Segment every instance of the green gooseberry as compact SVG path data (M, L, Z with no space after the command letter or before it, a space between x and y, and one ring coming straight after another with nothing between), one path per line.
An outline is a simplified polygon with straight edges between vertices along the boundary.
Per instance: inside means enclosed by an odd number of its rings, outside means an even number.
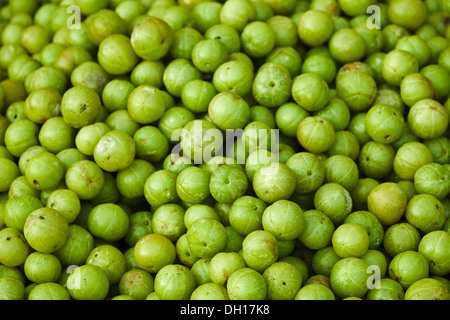
M318 75L313 73L307 73L296 76L292 81L292 88L291 93L294 100L297 104L303 108L308 111L318 111L326 106L329 100L329 88L327 82Z
M449 153L450 147L450 139L444 136L434 139L429 139L422 142L429 148L432 153L434 157L434 161L439 164L444 165L450 162L450 157Z
M240 234L247 235L253 231L263 229L262 222L262 217L263 213L267 206L265 202L259 198L247 195L245 195L235 200L231 206L229 214L229 222L231 226L235 230Z
M394 256L389 264L389 277L397 281L402 285L405 290L412 284L418 280L429 277L429 267L428 263L426 259L423 255L416 251L404 251Z
M43 124L47 120L52 117L60 115L61 99L61 95L55 89L51 88L46 88L33 91L30 95L26 98L24 111L28 119L29 119L39 124Z
M26 220L29 214L35 210L36 210L44 206L37 195L35 196L26 194L15 198L10 198L5 202L4 207L3 220L7 226L22 231Z
M56 251L62 247L66 241L69 231L69 224L66 218L57 212L55 209L43 207L31 212L26 219L23 231L25 238L30 246L37 251L44 253L51 253Z
M3 170L2 170L0 182L0 191L3 192L7 192L10 188L10 187L14 180L20 176L20 172L19 168L16 163L12 160L5 158L0 158L0 166L5 169Z
M89 230L95 237L112 242L122 239L127 233L129 226L129 218L127 213L119 205L112 203L103 203L95 206L90 212L87 221L87 225Z
M23 233L17 229L10 227L4 227L0 232L0 243L2 244L0 252L0 260L3 265L10 267L16 267L21 265L25 262L27 258L30 253L31 249Z
M348 72L339 77L336 83L337 97L343 100L351 111L356 112L364 112L368 110L372 104L377 94L377 86L373 77L367 73L363 72Z
M330 98L326 106L320 110L314 113L315 116L319 116L329 121L333 124L335 131L341 131L347 128L350 122L351 118L350 110L346 103L342 99L336 98Z
M440 137L447 129L449 121L449 116L444 107L444 106L435 100L431 99L423 99L412 105L409 111L407 119L412 133L419 138L426 139L432 139Z
M166 266L165 266L155 275L154 282L154 289L156 293L161 300L188 300L195 288L195 279L193 274L189 268L180 264L171 264Z
M40 283L55 282L58 280L62 269L61 263L56 256L50 253L32 252L27 258L24 263L24 271L27 278L31 281L40 284Z
M218 85L214 84L210 82L199 79L195 79L186 83L183 88L181 92L181 99L183 104L186 108L194 113L207 112L209 105L211 101L216 95L219 90ZM215 74L221 71L216 70ZM221 68L222 65L218 67Z
M78 150L85 155L92 156L96 145L104 134L105 134L112 129L103 122L98 122L82 127L77 133L75 139L75 144Z
M239 253L235 252L219 252L211 258L208 269L209 276L212 282L219 284L225 285L230 277L234 272L238 270L246 267L245 261Z
M359 211L355 211L351 213L344 219L343 223L350 223L357 224L363 226L366 230L368 234L369 238L369 245L368 249L377 249L382 243L384 239L385 235L384 228L378 219L376 215L368 211L361 210Z
M185 107L179 107L175 106L166 110L158 122L158 128L164 135L169 141L169 143L172 143L172 136L176 135L177 131L182 129L185 125L191 121L195 120L195 114L189 108Z
M231 54L240 52L241 48L240 31L236 30L232 24L220 22L220 23L212 26L207 29L204 34L205 38L210 39L215 39L223 42L227 47L229 53ZM248 4L245 1L244 4Z
M32 288L28 295L28 300L40 300L38 301L47 300L55 300L59 301L66 300L70 300L70 296L66 288L59 284L52 282L44 283L38 284Z
M22 175L13 180L8 191L8 200L10 199L14 199L20 197L24 195L29 195L38 198L40 197L40 191L36 189L31 185L27 181L25 176Z
M164 204L177 201L179 198L176 192L176 183L177 175L169 170L164 169L155 171L146 177L149 177L144 181L143 193L147 201L151 206L155 208L159 207ZM125 190L128 188L124 188L124 192Z
M271 265L264 271L263 276L266 280L267 286L267 297L272 300L293 300L295 296L299 290L302 284L302 274L300 270L292 264L287 262L278 261Z
M426 21L427 15L427 11L425 3L417 0L411 1L400 0L396 0L391 2L388 7L388 17L391 22L412 30L419 28Z
M129 215L129 228L126 235L125 234L124 240L131 248L136 244L139 239L148 234L152 233L152 225L151 221L152 217L152 213L149 211L139 211L133 213Z
M0 287L1 291L0 298L3 300L24 300L25 298L26 291L25 290L25 286L21 281L16 278L9 276L5 276L0 278Z
M152 219L152 231L157 234L161 234L170 240L175 243L181 235L185 234L187 229L184 222L185 209L181 205L173 203L166 203L157 208L153 214Z
M208 218L202 218L194 221L186 233L189 247L195 255L201 258L212 258L216 254L225 248L227 240L227 235L225 227L217 220Z
M81 209L81 205L80 200L74 191L67 189L59 189L52 191L47 201L47 206L56 210L61 214L68 220L69 224L75 221Z
M316 275L322 275L329 278L332 266L338 261L342 258L336 254L332 246L327 246L320 249L315 252L312 258L312 268Z
M158 60L164 57L168 52L173 42L174 37L172 29L167 22L159 18L153 17L148 17L137 24L133 30L130 37L132 47L138 56L146 60Z
M199 41L193 46L191 54L191 59L195 67L200 71L204 73L214 73L219 66L228 60L228 55L229 55L227 46L222 42L218 40L214 39L204 39Z
M303 211L299 205L292 201L286 200L278 200L267 207L264 211L262 217L262 223L263 229L273 234L278 241L287 241L297 239L304 229L305 220L303 216Z
M325 177L325 168L323 163L317 158L315 154L308 152L301 152L293 155L287 160L286 165L288 167L293 171L296 178L296 186L295 193L307 193L316 191L320 187L324 181Z
M335 140L335 131L333 126L331 122L321 117L317 116L309 116L299 123L297 130L297 138L300 144L308 151L312 153L321 153L327 151L333 144Z
M141 127L134 133L133 137L136 153L135 158L146 160L152 163L154 163L164 159L167 155L169 150L169 142L160 129L154 126L150 125L145 126Z
M70 76L70 79L73 86L82 85L87 87L96 91L99 96L101 96L103 89L108 82L110 76L102 65L92 61L86 61L77 66L72 72ZM90 75L88 78L87 74Z
M241 96L244 96L250 92L252 86L252 82L254 78L254 74L252 68L246 63L242 61L238 60L230 60L221 64L215 71L213 75L212 82L215 89L219 92L230 92L235 93Z
M257 271L262 272L268 268L271 265L277 261L278 257L278 241L272 233L268 231L264 230L255 230L247 235L244 239L242 246L242 255L247 266Z
M304 286L297 292L294 298L294 300L334 300L336 299L335 295L331 289L324 285L319 283L312 283Z
M107 244L103 244L95 247L89 254L86 260L86 265L93 265L97 266L103 270L106 274L110 285L118 284L126 270L126 264L124 256L122 252L117 248L112 245Z
M330 52L334 59L341 63L346 63L360 60L364 57L365 51L365 45L363 37L357 32L351 28L347 27L341 29L337 31L330 37L329 42L329 48Z
M131 83L135 86L146 84L151 85L160 89L163 87L163 73L165 66L163 62L158 60L156 61L143 61L137 64L132 70L130 77Z
M421 231L421 232L426 233L436 230L441 229L444 225L446 219L446 215L445 208L442 203L434 196L430 194L417 194L410 199L407 205L405 215L406 220L412 225Z
M331 244L332 235L335 230L334 224L326 214L319 210L311 209L303 212L304 220L304 227L302 231L298 237L299 241L306 247L313 250L319 250L326 247Z
M81 200L87 200L92 199L99 195L104 185L104 175L102 170L95 162L88 160L80 160L72 164L67 170L65 176L65 182L70 190L74 191Z
M192 10L192 14L194 19L196 23L196 27L200 32L205 33L211 26L216 25L220 23L220 12L222 8L222 3L216 3L206 2L200 1L193 6Z
M414 282L414 283L409 286L405 293L404 300L449 300L449 295L448 291L443 284L439 281L435 279L429 278L424 278Z
M209 183L209 190L212 197L217 201L223 203L231 203L240 197L244 195L248 188L248 179L245 173L241 170L226 164L221 166L212 172Z
M338 183L348 190L351 190L356 184L359 178L359 171L356 162L349 157L342 155L333 155L326 159L323 163L325 171L325 177L324 181L329 182L333 182Z
M126 271L121 278L119 284L119 293L126 296L131 297L136 300L144 300L150 293L154 292L154 276L148 272L141 269L133 268Z
M272 50L275 46L276 42L276 34L270 25L271 24L261 21L252 21L244 26L240 35L241 41L242 51L248 55L253 58L261 58L267 56Z
M223 300L229 300L227 290L225 286L217 283L206 283L200 285L195 288L191 295L190 300L216 300L214 301ZM206 1L202 3L207 3Z
M64 168L60 160L53 153L47 152L42 153L38 154L31 158L26 168L25 176L29 184L39 190L51 189L57 186L63 178L65 173Z
M75 145L75 129L67 124L61 116L57 116L49 119L41 126L38 137L41 146L45 148L52 153L56 154L63 150L74 147Z
M323 44L329 40L333 33L334 29L334 25L333 21L329 15L322 11L318 10L307 10L301 17L298 24L298 35L301 41L309 46L314 47L319 46Z
M408 180L413 180L415 172L422 166L428 163L434 162L434 156L424 143L417 141L412 141L404 144L398 149L394 159L393 167L396 175L403 179Z
M138 267L151 273L156 273L164 267L164 266L172 264L175 260L176 256L176 252L175 245L167 238L161 235L153 233L149 233L138 240L134 247L133 258Z
M341 185L337 183L333 182L329 182L324 184L315 192L314 197L314 208L321 211L326 214L329 219L336 225L342 223L344 220L352 210L353 205L353 201L351 197L350 192Z
M11 123L7 128L4 134L4 143L7 149L13 156L20 157L27 149L31 147L39 144L38 137L39 132L39 128L37 124L32 121L28 119L21 119Z
M112 34L103 39L98 50L98 59L99 63L109 74L118 75L126 74L132 70L138 62L138 57L133 48L130 38L121 34Z
M359 169L365 176L370 178L377 179L384 178L392 172L393 168L393 164L396 153L394 149L391 145L375 141L369 141L363 145L359 154L357 161Z
M227 292L230 300L263 300L266 298L268 289L264 278L262 274L251 268L247 267L246 268L242 268L232 273L228 280L227 285Z
M450 240L449 234L443 230L436 230L430 232L423 236L419 243L417 251L424 256L428 260L430 273L435 275L442 276L448 273L449 269L448 257L449 255L448 248L448 244Z
M399 87L404 77L409 74L419 72L419 63L414 55L410 52L398 49L393 50L388 52L385 57L382 64L382 74L385 81L389 84L395 87Z
M408 201L406 194L395 182L383 182L372 189L369 194L367 199L368 211L376 215L383 225L391 225L399 221L405 212ZM389 206L385 205L389 202Z
M184 214L184 222L185 226L189 229L192 226L193 222L199 219L206 218L214 219L218 221L222 221L220 216L213 207L210 206L205 204L194 204L187 208Z
M360 224L352 223L347 222L337 227L332 237L332 244L333 248L337 255L342 258L353 257L360 257L364 255L367 251L370 243L368 233L366 229Z
M67 290L72 298L78 300L103 300L107 295L110 287L108 278L105 272L98 266L86 264L76 268L72 271L67 279Z
M252 94L257 103L263 106L270 107L277 107L287 102L291 96L292 79L289 71L286 67L279 63L275 62L266 62L256 72L252 86Z
M112 130L107 132L100 138L93 151L93 157L98 166L104 170L110 172L116 172L127 168L134 160L136 152L135 144L132 137L124 131L116 130Z
M133 119L140 124L150 124L160 119L166 109L166 101L162 92L157 88L153 86L146 84L142 84L144 85L137 86L130 94L128 98L127 107L128 112Z
M347 257L336 262L332 268L330 275L330 284L333 291L336 295L342 298L353 297L362 297L367 293L368 289L367 282L369 278L369 274L367 271L369 266L365 261L360 258L354 257Z
M61 114L67 124L75 128L80 128L95 122L100 113L101 102L99 96L94 90L81 85L70 88L62 95L61 104Z
M189 246L186 233L183 233L177 240L176 238L175 249L176 247L177 260L184 265L190 267L198 260L200 259L199 257L194 254L193 253Z
M281 64L287 68L292 78L298 75L302 70L304 63L303 59L299 52L292 47L288 46L281 46L279 47L275 47L266 57L265 62L276 62ZM331 69L331 71L327 72L318 66L314 65L320 70L324 72L322 77L327 81L333 75L333 68L332 70L334 64L330 61L326 61Z
M62 247L52 253L60 260L62 264L67 265L81 265L85 264L87 258L90 253L94 247L94 237L88 230L81 226L75 223L69 224L69 230L68 235L66 241Z
M405 122L403 115L392 106L390 105L378 104L371 107L368 111L366 115L365 121L365 125L366 131L371 138L375 141L382 143L390 143L394 142L399 139L403 131L403 127Z
M136 88L131 82L121 79L113 79L106 84L102 92L102 101L104 106L108 111L112 112L116 110L125 109L127 108L128 99L130 94Z
M222 92L214 96L214 97L210 102L208 108L208 114L213 124L217 126L220 130L236 130L244 127L248 124L250 117L250 108L247 102L240 96L231 92Z
M422 67L427 64L429 60L431 55L431 51L426 41L418 35L414 34L416 35L411 35L400 38L397 42L395 48L401 50L407 51L413 54L419 62L419 66Z
M196 68L192 62L193 61L183 58L177 58L179 59L172 60L166 67L163 74L163 82L166 89L168 93L169 93L174 97L180 98L182 93L183 87L189 82L193 80L202 80L202 75L201 71Z
M206 199L210 194L210 190L209 186L210 182L210 175L204 170L196 166L192 166L186 168L181 171L177 177L176 182L176 191L181 200L185 201L185 202L194 204L196 203L200 203Z
M449 194L450 190L450 172L443 165L436 163L428 163L419 168L416 172L414 176L414 184L415 190L419 193L423 193L430 194L436 197L437 199L442 200Z
M367 300L404 300L404 296L405 292L403 288L400 283L392 279L388 278L382 278L377 282L378 286L376 286L368 290L366 297Z
M273 203L278 200L287 199L292 195L296 187L296 179L293 171L285 164L276 162L261 167L255 171L252 183L254 191L258 197L267 203Z

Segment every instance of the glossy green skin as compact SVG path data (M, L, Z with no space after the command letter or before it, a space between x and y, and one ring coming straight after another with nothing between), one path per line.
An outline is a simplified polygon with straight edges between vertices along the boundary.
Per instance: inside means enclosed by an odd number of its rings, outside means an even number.
M109 74L116 75L121 75L130 72L138 62L138 57L134 51L129 38L127 36L119 34L115 34L107 37L100 43L98 54L98 59L100 64Z
M173 32L168 23L161 19L153 17L148 18L143 20L136 26L131 34L130 40L134 50L138 56L146 60L157 60L165 56L169 50L170 47L173 42Z
M45 208L40 208L34 211L28 216L24 226L24 231L23 231L25 238L30 246L37 251L44 253L51 253L56 251L62 247L66 242L69 231L69 225L66 219L54 209L43 207Z
M112 80L106 84L102 92L102 98L103 104L106 109L111 112L121 109L126 109L127 107L128 98L131 93L136 87L130 82L125 80L116 79Z
M334 155L325 160L324 164L325 172L325 181L330 182L334 182L338 183L348 190L351 190L356 184L359 178L359 173L358 168L356 162L349 157L342 155Z
M331 37L329 41L329 45L330 51L334 59L341 63L346 63L361 60L364 56L365 50L365 46L363 38L354 30L350 28L343 28L334 33Z
M202 72L207 73L213 73L220 65L228 60L228 50L225 44L219 40L211 39L205 39L197 42L192 49L191 56L192 61L195 67Z
M248 188L249 183L246 174L241 170L231 166L227 165L222 165L212 172L209 184L209 188L211 195L216 201L224 203L233 203L237 199L245 194Z
M150 293L154 292L154 276L145 270L134 268L125 272L120 280L119 285L119 293L126 296L131 297L136 300L144 300Z
M257 230L262 229L262 216L267 204L259 198L245 195L236 200L232 205L229 214L229 223L235 230L241 234L246 235L253 231Z
M3 173L2 171L1 178L0 189L3 193L9 190L11 185L15 179L19 177L20 173L19 167L18 167L14 161L9 159L4 158L0 158L0 164L6 169Z
M225 248L227 240L227 234L224 226L218 221L214 219L203 218L195 221L187 231L187 241L192 252L200 258L212 258L216 254L220 252Z
M166 67L164 71L163 78L163 82L168 92L175 97L181 97L182 92L184 85L193 80L202 80L202 74L194 65L190 60L183 58L177 58L179 59L172 60Z
M160 234L164 236L170 240L175 243L182 235L186 233L187 229L184 222L185 209L181 206L177 204L172 203L168 203L162 205L155 210L152 217L152 231L155 233Z
M152 233L152 222L151 224L152 213L149 211L137 211L139 212L132 213L129 217L130 222L128 231L123 240L131 247L135 245L139 239L148 234Z
M293 79L292 83L291 92L293 99L302 107L308 111L318 111L324 107L327 103L329 99L329 88L327 82L320 77L316 74L312 73L308 73L299 75Z
M47 201L47 206L52 208L56 210L65 217L68 221L70 223L74 222L78 215L81 209L81 205L80 200L76 194L76 193L71 190L65 189L57 189L51 193Z
M96 237L109 241L117 241L125 236L129 227L129 219L127 213L119 206L113 203L104 203L96 206L90 213L88 217L87 224L89 231Z
M6 227L0 231L0 241L2 244L2 249L0 252L0 260L3 265L10 267L15 267L21 265L25 262L27 257L30 252L30 247L27 242L23 234L18 230L14 228L10 227Z
M36 285L29 293L28 300L56 300L54 301L70 300L70 296L66 288L61 285L57 283L50 282L48 283L44 283Z
M418 141L414 141L412 142L408 142L402 145L398 150L394 159L393 167L395 172L400 178L408 180L413 180L415 172L422 166L428 163L434 162L434 157L430 150L422 143Z
M384 228L376 216L372 213L368 211L354 211L347 216L344 220L344 223L351 223L358 224L364 227L367 231L369 238L369 245L368 249L376 249L382 244L385 234Z
M273 264L264 271L263 275L267 281L268 287L268 298L272 300L293 300L293 299L300 288L302 284L302 274L300 270L295 266L287 262L282 262L280 261Z
M116 172L125 169L132 163L135 158L136 151L135 144L132 137L125 132L118 130L111 130L102 136L94 148L93 155L95 162L104 170L110 172Z
M53 253L63 264L68 265L80 265L84 264L87 258L91 251L94 247L94 238L92 234L87 230L79 225L74 223L69 225L69 229L68 234L66 241L62 247Z
M150 124L160 119L166 109L166 101L162 92L157 88L150 85L144 84L139 86L138 86L130 93L127 104L127 109L133 119L137 122L141 124Z
M443 228L446 218L445 208L441 202L434 196L429 194L418 194L410 199L406 208L405 217L408 222L421 231L426 233Z
M270 25L264 22L260 21L253 21L246 25L243 29L241 35L241 43L243 52L254 58L260 58L266 56L274 48L276 40L276 35Z
M335 224L340 224L347 216L352 210L353 202L350 193L341 185L337 183L333 182L328 182L330 183L323 184L316 192L314 196L314 205L316 209L324 212L331 220Z
M92 123L96 120L100 113L101 102L99 96L94 90L84 86L77 86L66 91L62 97L61 104L61 113L65 121L71 126L75 128L79 128Z
M3 219L6 224L10 227L15 228L18 230L23 231L23 227L27 218L30 213L44 206L40 199L38 195L34 196L30 195L22 195L22 196L15 198L8 199L5 204L5 210L3 215Z
M305 224L303 229L301 233L298 238L307 248L315 250L319 250L331 244L332 235L335 229L334 225L330 218L324 213L318 210L311 209L313 210L308 210L303 213Z
M303 211L299 205L292 201L286 200L279 200L266 208L263 213L262 220L263 229L270 232L280 241L287 241L296 239L302 232L305 224L305 220L303 216Z
M66 172L65 179L68 188L76 193L80 199L85 200L92 199L99 195L104 185L104 175L102 170L95 162L88 160L81 160L74 163L70 166Z
M0 297L3 300L24 300L25 296L25 287L23 283L19 280L10 276L5 276L1 278L0 279L0 288L2 293Z
M256 194L258 197L267 203L273 203L278 200L287 199L292 195L296 187L296 179L291 169L283 163L272 163L272 164L260 167L255 173L252 183Z
M391 145L379 142L373 141L368 141L362 148L359 154L357 161L359 168L364 175L373 179L377 179L385 177L392 172L393 168L393 163L395 156L395 150Z
M428 263L425 257L418 252L414 251L405 251L398 254L393 258L389 264L389 277L398 281L402 285L405 290L412 284L418 280L429 277L429 268Z
M109 289L109 283L107 275L101 268L94 265L83 265L73 270L67 279L67 290L72 298L78 300L101 300L105 298Z
M124 256L122 252L117 248L111 245L106 244L97 246L92 250L86 260L86 265L94 265L100 267L106 274L108 278L110 285L117 284L120 280L126 271L126 264Z
M268 107L277 107L287 102L291 95L292 78L288 69L279 63L273 62L265 62L259 69L254 78L252 86L252 92L258 104Z
M167 238L161 235L153 233L149 233L138 240L135 246L133 255L135 263L142 269L152 273L155 273L165 266L171 264L175 261L176 255L175 245Z
M325 178L325 169L324 165L314 154L307 152L301 152L293 155L287 160L286 165L294 172L296 179L296 187L295 192L300 193L307 193L312 192L318 189L322 184Z
M156 127L151 125L147 125L140 128L134 133L133 137L136 153L136 158L138 158L149 161L150 163L154 163L159 161L163 159L167 156L169 149L169 141L160 130Z
M436 197L437 199L442 200L447 196L450 191L450 173L444 166L437 163L431 163L423 166L417 170L414 176L414 184L415 190L419 193L425 193L430 194Z
M366 229L362 225L354 223L344 223L337 228L333 234L332 240L332 244L333 248L338 255L343 258L350 257L360 257L364 255L367 251L369 247L369 237Z
M219 284L225 285L232 273L242 268L246 267L245 261L239 253L235 252L222 252L215 255L211 260L209 266L209 276L212 282Z
M201 285L200 285L195 288L191 295L190 300L216 300L214 301L223 300L229 300L229 299L226 288L222 285L217 283L206 283Z
M335 295L331 289L319 283L315 283L317 284L308 284L301 288L300 289L297 293L294 298L294 300L336 300L336 299Z
M449 121L449 116L444 107L437 101L430 99L424 99L415 103L411 108L407 119L413 134L422 139L432 139L440 137L447 129Z
M393 23L398 24L412 30L419 28L426 20L427 15L426 14L427 10L425 4L421 1L413 0L415 1L395 0L388 7L388 14L389 18Z
M310 116L308 112L297 104L292 102L288 102L278 107L275 113L275 118L276 124L280 131L282 133L289 137L296 137L297 128L299 123L307 117Z
M302 146L308 151L312 153L321 153L327 151L333 144L335 140L335 131L332 123L325 119L317 116L310 116L301 121L297 129L297 139Z
M408 200L405 192L396 184L391 182L384 182L372 189L368 197L368 210L376 215L383 225L391 225L399 221L405 212ZM386 200L390 202L390 207L385 207Z
M110 76L107 72L103 66L95 62L87 61L82 63L73 70L70 77L71 82L73 86L79 85L83 85L92 89L100 96L102 95L102 90L109 80ZM87 74L92 75L88 78Z
M367 300L404 300L404 290L400 283L396 281L389 278L383 278L379 280L380 288L374 288L369 290L366 297Z
M315 10L309 10L303 14L299 21L298 28L298 33L300 40L309 46L313 47L322 45L332 36L334 29L334 24L330 16L321 11Z
M331 98L328 102L326 106L320 110L314 113L314 115L319 116L329 121L333 124L335 131L342 131L346 129L351 119L351 111L347 104L341 99L337 98Z
M164 170L158 170L150 174L146 180L144 186L143 193L147 201L151 206L156 208L166 203L173 202L177 201L179 198L176 192L176 181L177 175L171 171L163 169Z
M176 264L172 264L164 267L156 275L154 281L154 285L155 291L159 298L163 300L188 300L195 288L195 278L190 269L183 265Z
M447 233L443 230L436 230L428 233L420 240L418 248L418 252L422 254L427 260L429 264L430 273L435 275L442 276L448 273L449 267L448 258L449 254L448 245L450 238Z
M57 257L52 254L48 253L32 252L27 258L24 263L24 270L25 274L30 281L40 284L41 283L56 282L59 278L62 268L61 262L59 261Z
M217 93L217 91L225 91L223 90L219 90L219 86L203 80L198 79L188 82L183 88L181 94L181 99L186 108L195 113L204 112L208 111L208 107L210 102L214 97ZM214 74L218 74L222 71L216 71ZM222 67L220 65L218 69Z
M29 95L25 101L25 113L29 119L37 123L41 124L51 117L60 115L60 110L61 96L58 91L52 88L47 88L34 91Z
M449 295L448 291L442 283L435 279L425 278L419 280L414 283L406 290L405 295L405 300L449 300Z
M223 130L232 129L236 130L245 127L249 121L250 117L250 108L247 102L240 96L234 93L228 92L221 92L215 96L210 102L208 108L208 114L211 120L219 129Z
M61 151L75 146L74 140L75 132L74 128L70 127L64 120L61 116L57 116L49 119L41 126L38 137L40 144L49 151L55 154Z
M342 75L337 82L336 88L338 97L343 100L351 111L356 112L363 112L368 110L372 104L377 94L377 88L375 80L368 74L364 72L349 72Z
M361 297L366 294L368 290L367 283L369 276L366 269L370 266L363 260L356 257L348 257L336 262L331 271L330 280L331 288L336 295L342 298L353 297Z
M21 119L11 123L7 128L5 132L4 139L4 143L8 151L14 156L18 157L29 148L33 146L38 145L38 134L39 130L38 125L30 120L26 119Z
M407 51L395 49L389 52L388 52L383 61L382 66L382 73L383 77L387 83L395 87L400 86L401 82L406 75L413 73L417 73L419 70L419 64L417 60L413 54Z
M184 169L178 176L176 182L176 190L178 195L180 199L188 203L199 203L203 201L210 195L209 184L209 174L200 168L192 166Z
M247 267L248 268L243 268L236 271L231 275L227 283L227 292L230 300L264 300L267 295L267 286L264 277L258 272L252 269Z
M382 143L390 143L394 142L399 139L403 131L403 127L405 122L402 114L397 111L394 107L390 105L379 104L373 106L368 110L365 121L365 127L367 132L371 138L375 141Z

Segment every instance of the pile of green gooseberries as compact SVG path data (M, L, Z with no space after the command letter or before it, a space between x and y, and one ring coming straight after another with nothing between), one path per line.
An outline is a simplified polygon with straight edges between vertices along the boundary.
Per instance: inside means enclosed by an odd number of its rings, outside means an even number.
M0 0L0 300L450 300L450 0Z

